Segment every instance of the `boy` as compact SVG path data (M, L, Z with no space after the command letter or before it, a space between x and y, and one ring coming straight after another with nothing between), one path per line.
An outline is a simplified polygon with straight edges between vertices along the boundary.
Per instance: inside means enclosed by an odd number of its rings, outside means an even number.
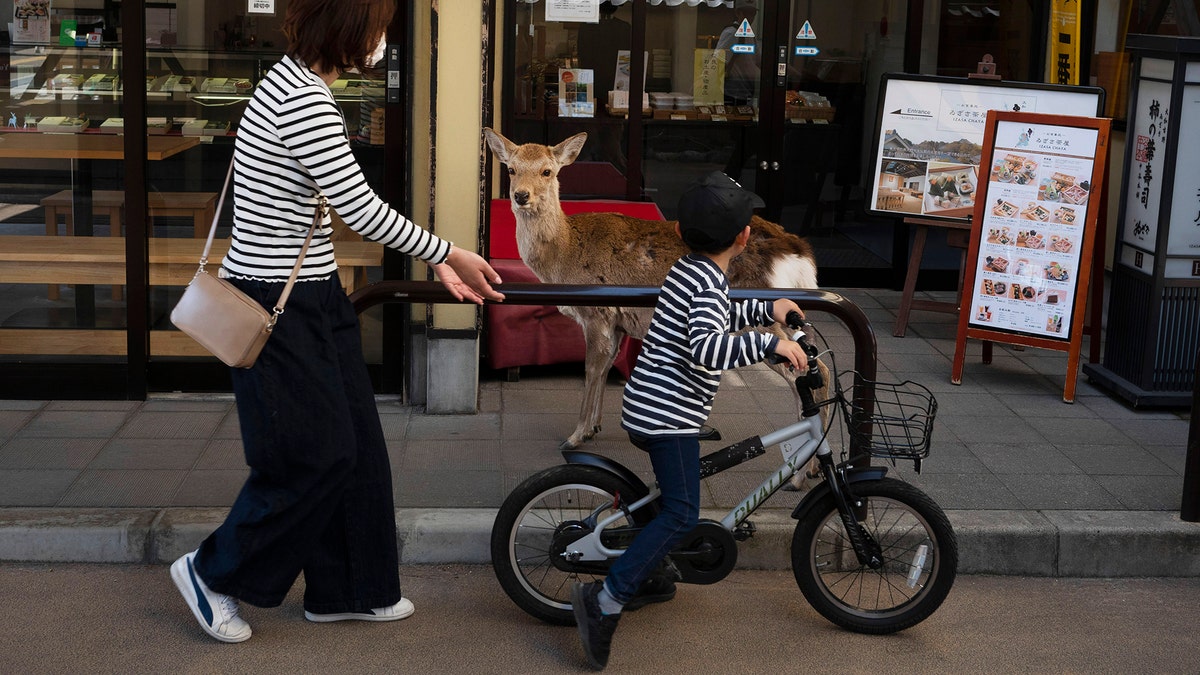
M730 261L747 247L753 210L764 206L763 201L720 172L713 172L683 192L676 232L692 252L677 261L666 277L638 361L625 389L621 423L633 444L649 454L661 493L661 512L648 524L613 565L605 582L577 583L572 590L572 603L587 661L596 670L606 667L611 640L623 607L674 546L697 524L699 511L699 429L708 417L723 369L751 365L774 351L802 371L807 368L807 358L799 344L760 332L731 333L747 327L782 322L789 311L800 311L792 300L729 302L727 272Z

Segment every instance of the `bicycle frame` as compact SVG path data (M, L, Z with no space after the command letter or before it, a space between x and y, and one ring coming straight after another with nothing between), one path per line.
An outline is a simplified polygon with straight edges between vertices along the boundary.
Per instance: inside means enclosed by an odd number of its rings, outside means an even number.
M705 478L764 454L768 447L780 445L785 457L785 462L719 521L722 528L731 532L773 495L814 455L822 459L823 464L830 460L832 451L822 429L821 416L814 415L760 437L752 437L701 458L701 462L749 444L750 448L725 465L702 472L701 477ZM600 561L620 556L625 550L606 547L600 540L604 530L611 524L657 499L661 493L656 484L648 494L629 505L620 505L620 510L596 522L590 533L572 543L573 558L578 561ZM609 507L603 507L591 515L588 520L592 520Z

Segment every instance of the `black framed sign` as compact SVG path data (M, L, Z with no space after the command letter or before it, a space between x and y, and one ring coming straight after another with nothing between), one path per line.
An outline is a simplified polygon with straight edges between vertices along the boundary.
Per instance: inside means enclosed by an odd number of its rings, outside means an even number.
M969 221L975 210L977 190L988 175L979 173L987 115L990 110L1093 117L1102 114L1105 92L1100 88L965 78L954 78L892 73L883 75L879 97L876 134L871 157L872 174L867 209L879 215Z

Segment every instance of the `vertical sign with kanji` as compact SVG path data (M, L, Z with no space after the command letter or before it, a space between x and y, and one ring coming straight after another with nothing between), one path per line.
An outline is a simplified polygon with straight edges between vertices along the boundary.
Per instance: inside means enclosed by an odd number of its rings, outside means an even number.
M724 103L725 55L724 50L710 49L696 49L694 56L693 99L695 105L720 105Z
M1170 223L1167 251L1167 256L1184 256L1191 259L1191 264L1180 269L1178 276L1200 277L1200 133L1185 133L1178 139ZM1197 80L1184 85L1179 129L1195 130L1200 129L1200 73L1194 73L1188 76ZM1168 276L1174 276L1171 269L1167 269Z
M1062 85L1072 85L1079 84L1079 40L1080 8L1081 0L1053 0L1050 18L1049 42L1049 66L1051 70L1051 77L1050 81Z
M1128 174L1125 213L1121 228L1122 241L1133 249L1125 250L1120 262L1128 266L1138 268L1132 256L1134 249L1152 253L1157 249L1161 195L1163 191L1164 160L1167 144L1173 142L1168 133L1171 110L1171 88L1170 77L1173 70L1171 62L1155 59L1142 59L1140 77L1153 76L1157 79L1142 79L1139 86L1138 107L1129 123L1126 141L1133 146ZM1157 80L1158 75L1166 75L1166 81ZM1150 262L1144 256L1141 261L1144 265Z

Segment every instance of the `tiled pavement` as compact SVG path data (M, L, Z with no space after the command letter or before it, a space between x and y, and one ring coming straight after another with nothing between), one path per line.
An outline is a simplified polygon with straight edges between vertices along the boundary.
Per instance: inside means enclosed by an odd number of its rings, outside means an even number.
M935 393L939 403L932 453L919 476L902 464L894 470L926 491L949 512L1159 512L1178 521L1190 415L1188 410L1134 410L1080 375L1075 403L1062 402L1067 356L1063 353L996 345L992 365L981 364L979 341L969 341L962 385L949 383L957 318L947 314L915 312L904 339L891 336L899 293L856 289L844 291L875 323L881 380L921 382ZM156 397L146 401L0 401L0 507L115 508L224 507L230 505L245 475L234 405L229 397ZM574 428L582 386L582 365L524 370L519 382L483 379L477 415L439 416L381 397L380 412L391 456L398 509L495 509L516 484L533 472L560 462L557 445ZM782 380L762 366L726 373L711 421L729 442L794 421L794 403ZM778 464L779 453L772 448L767 455L705 481L704 508L730 508ZM647 459L628 444L618 426L621 384L613 377L607 387L603 431L585 449L610 456L649 477ZM841 356L836 365L848 370L853 362L848 333L832 316L810 315ZM791 509L799 496L783 491L769 500L764 509Z

